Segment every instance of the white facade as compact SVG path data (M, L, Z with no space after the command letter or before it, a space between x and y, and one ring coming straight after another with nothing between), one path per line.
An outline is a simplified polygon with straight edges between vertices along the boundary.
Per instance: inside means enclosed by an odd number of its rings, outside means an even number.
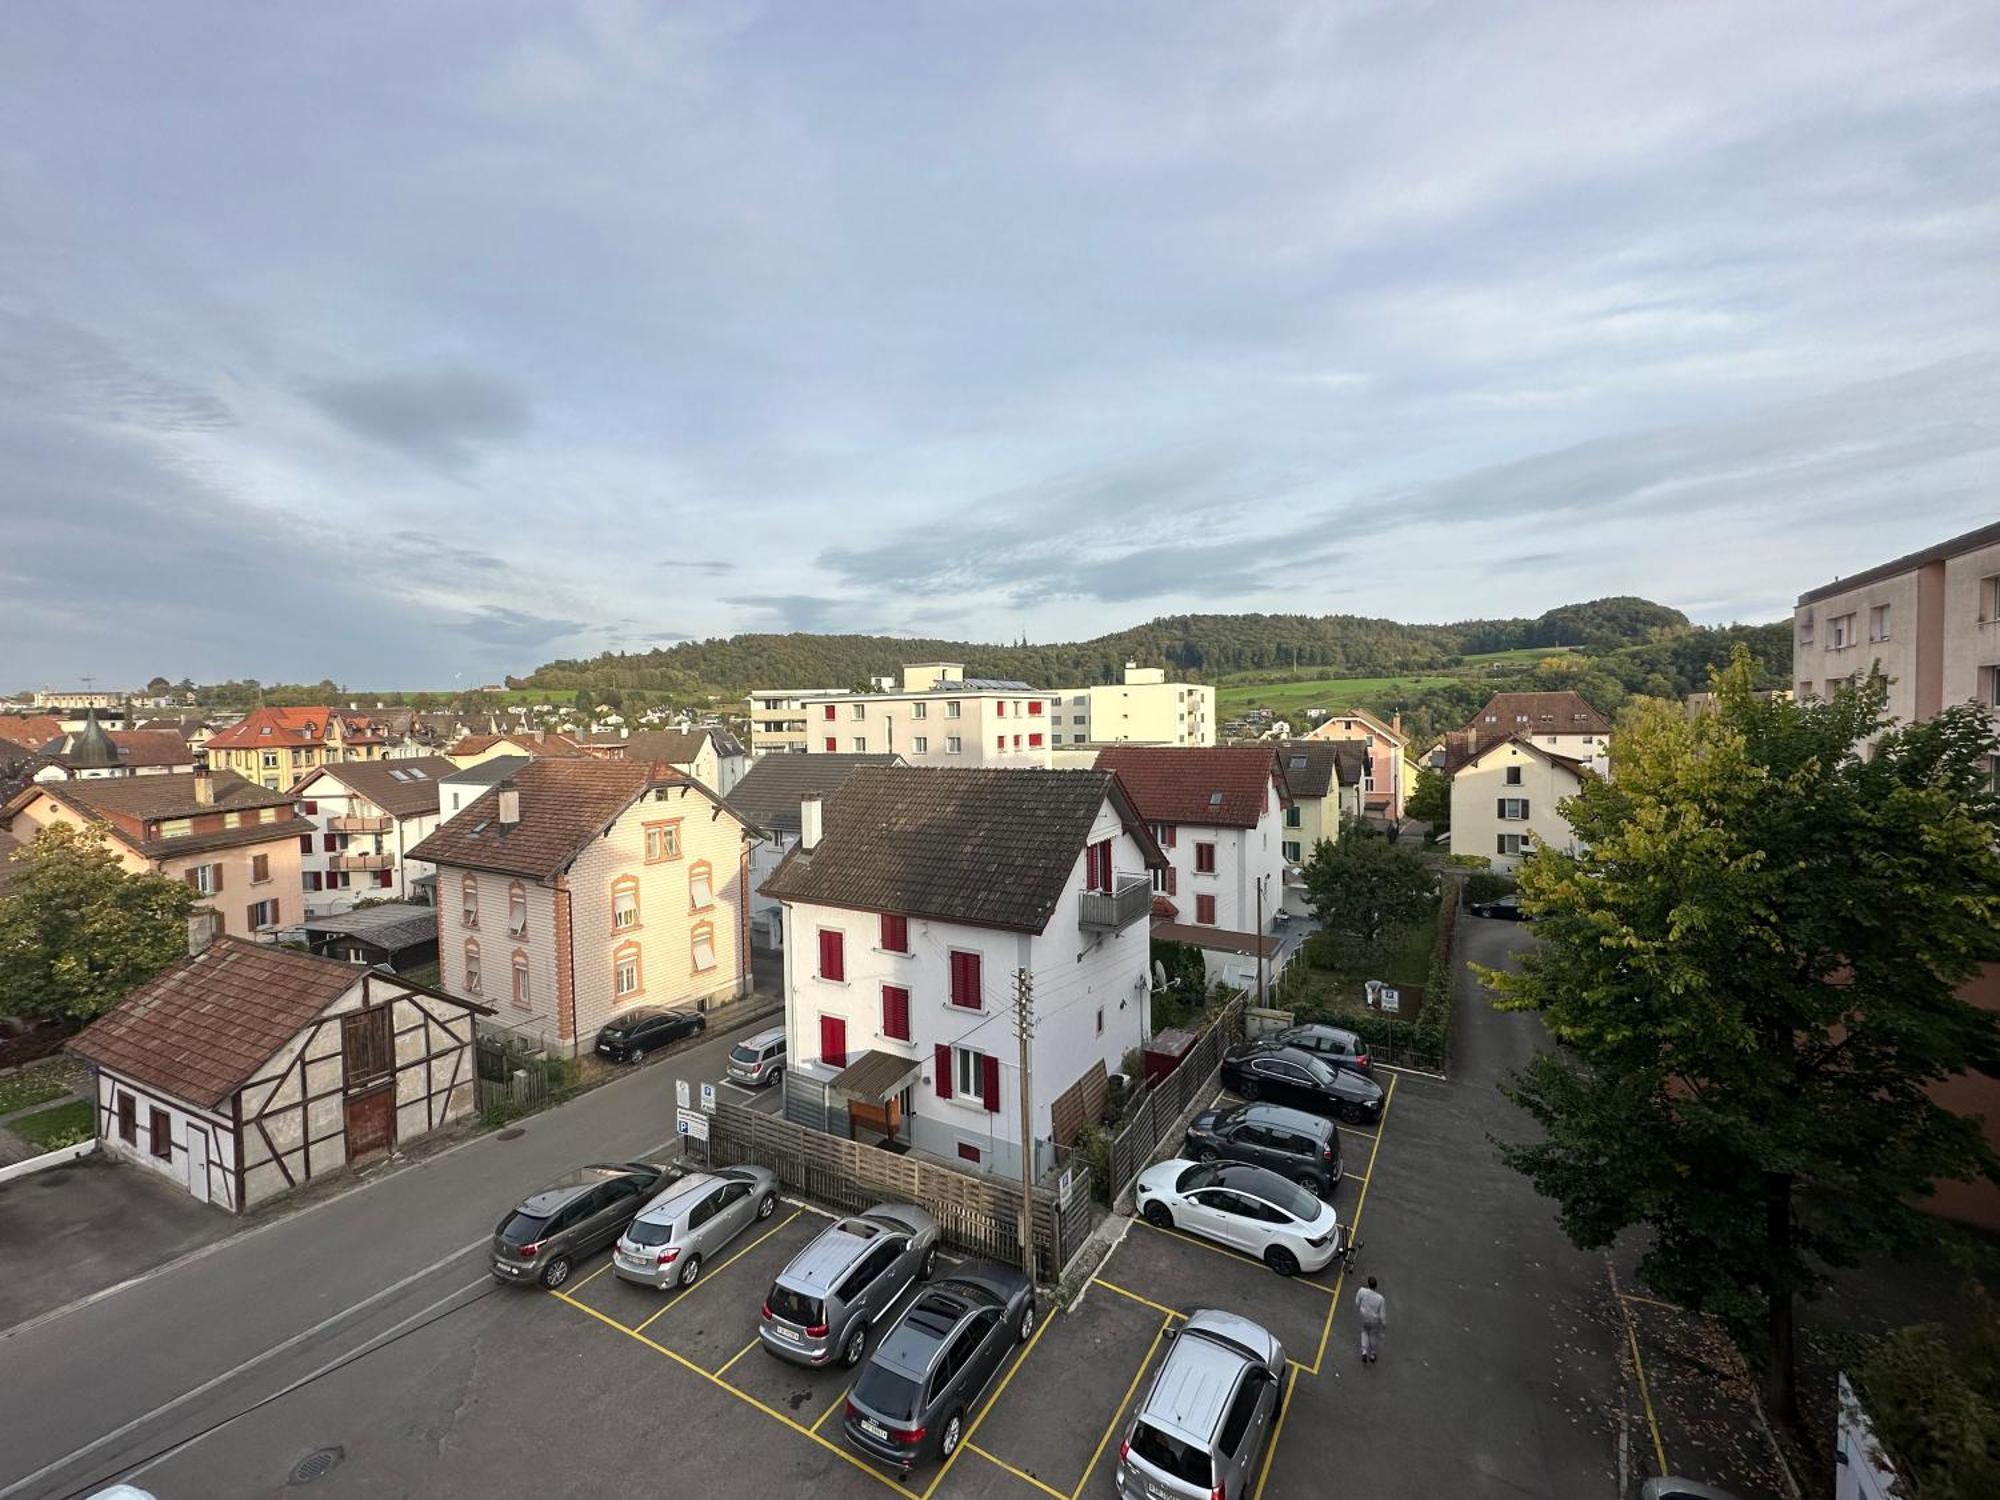
M1576 845L1571 828L1558 810L1558 803L1578 792L1582 780L1576 771L1512 740L1499 742L1459 769L1451 779L1451 854L1485 857L1497 871L1513 871L1536 843L1572 851Z
M343 785L330 773L320 773L301 792L300 813L315 823L315 833L301 837L301 886L306 917L345 913L363 898L409 900L416 897L415 881L435 872L429 863L409 859L406 851L435 830L441 818L435 811L392 817L360 793Z
M1275 786L1267 784L1263 806L1255 828L1156 823L1154 833L1169 861L1170 870L1154 873L1155 891L1168 897L1179 913L1174 920L1183 925L1211 926L1230 932L1268 933L1285 892L1281 801ZM1262 884L1262 926L1258 921L1260 880Z
M1044 768L1050 767L1051 718L1048 695L1029 688L992 689L948 684L927 690L850 695L808 704L807 752L895 753L912 766Z
M750 725L749 751L752 758L769 753L805 753L808 748L808 735L812 727L808 720L808 706L817 700L847 695L848 689L807 689L754 690L747 695Z
M1126 664L1121 684L1065 689L1050 696L1052 742L1055 746L1123 742L1166 745L1210 746L1216 743L1215 688L1207 685L1167 681L1164 670Z

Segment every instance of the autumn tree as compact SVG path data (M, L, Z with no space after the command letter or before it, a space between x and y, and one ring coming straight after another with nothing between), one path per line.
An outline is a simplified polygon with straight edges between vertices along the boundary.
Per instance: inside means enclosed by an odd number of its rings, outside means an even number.
M189 885L150 874L132 874L121 867L101 829L55 824L41 830L29 845L13 853L14 875L0 895L0 1012L22 1017L91 1019L187 952L188 919L197 899Z
M1922 1204L1937 1179L2000 1178L2000 1164L1976 1123L1933 1102L1931 1086L1964 1069L2000 1074L2000 1018L1960 998L1959 988L1995 950L2000 913L1995 803L1986 766L1994 731L1983 709L1965 704L1918 725L1888 728L1880 678L1821 702L1758 701L1747 652L1714 679L1719 711L1689 719L1677 704L1640 703L1614 739L1613 779L1590 778L1564 806L1579 853L1541 847L1520 868L1521 900L1540 915L1537 944L1515 973L1484 972L1503 1010L1539 1010L1560 1048L1537 1058L1505 1087L1541 1128L1541 1139L1502 1147L1504 1159L1558 1205L1563 1228L1580 1248L1608 1247L1624 1229L1647 1231L1641 1274L1656 1293L1724 1319L1762 1363L1767 1408L1778 1421L1796 1420L1793 1306L1824 1284L1828 1269L1917 1248L1941 1232Z

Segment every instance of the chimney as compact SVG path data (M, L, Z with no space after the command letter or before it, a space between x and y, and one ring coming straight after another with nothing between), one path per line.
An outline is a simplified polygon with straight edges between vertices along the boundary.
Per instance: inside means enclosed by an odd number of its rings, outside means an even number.
M1403 722L1401 713L1398 711L1392 714L1390 726L1393 732L1400 736L1403 732Z
M504 784L499 788L498 801L498 822L503 829L512 828L518 824L520 816L519 793L517 788L510 784Z
M207 751L198 749L192 755L192 786L194 801L198 806L208 807L214 805L214 787Z
M800 846L802 850L809 853L816 848L821 839L823 827L823 806L821 794L809 793L803 796L801 802L801 829Z

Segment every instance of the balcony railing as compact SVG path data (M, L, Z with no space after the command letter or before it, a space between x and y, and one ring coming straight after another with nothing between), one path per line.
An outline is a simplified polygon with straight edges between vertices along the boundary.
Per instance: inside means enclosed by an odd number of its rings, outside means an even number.
M329 832L359 834L377 834L389 832L393 822L387 815L367 815L350 814L329 816L326 826Z
M1079 927L1087 931L1119 931L1146 917L1151 910L1152 884L1150 875L1114 875L1114 887L1110 892L1086 891L1080 894Z
M388 854L362 854L336 853L329 856L329 868L338 871L380 871L392 868L395 856Z

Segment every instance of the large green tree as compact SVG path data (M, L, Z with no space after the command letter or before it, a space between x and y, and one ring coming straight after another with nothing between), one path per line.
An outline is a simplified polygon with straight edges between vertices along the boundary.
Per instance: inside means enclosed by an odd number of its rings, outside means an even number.
M1450 831L1450 781L1442 772L1428 765L1420 765L1417 769L1414 788L1405 803L1405 816L1428 824L1433 837Z
M1886 728L1879 678L1822 702L1758 701L1744 652L1715 681L1719 711L1690 719L1677 704L1638 704L1614 740L1613 779L1591 779L1564 807L1581 853L1539 848L1520 869L1522 901L1540 915L1537 945L1515 973L1485 972L1502 1009L1539 1010L1561 1048L1536 1058L1507 1088L1544 1131L1542 1139L1502 1147L1504 1158L1558 1204L1564 1229L1579 1247L1606 1247L1628 1227L1648 1231L1641 1273L1656 1292L1725 1319L1763 1362L1767 1407L1778 1420L1795 1421L1793 1306L1821 1285L1829 1268L1911 1249L1941 1232L1920 1206L1937 1178L2000 1177L1977 1123L1936 1105L1930 1087L1958 1071L2000 1072L2000 1018L1959 998L1959 987L2000 945L2000 863L1987 759L1994 732L1983 710L1967 704L1916 726Z
M1317 841L1303 872L1308 900L1323 930L1332 935L1351 958L1366 959L1379 955L1390 936L1420 919L1436 900L1436 881L1417 853L1370 834L1358 820L1347 823L1337 841Z
M188 885L151 874L135 875L122 869L101 830L56 824L43 829L29 845L11 855L16 869L0 896L0 1011L18 1017L90 1019L110 1008L138 985L187 953L188 919L197 897Z

